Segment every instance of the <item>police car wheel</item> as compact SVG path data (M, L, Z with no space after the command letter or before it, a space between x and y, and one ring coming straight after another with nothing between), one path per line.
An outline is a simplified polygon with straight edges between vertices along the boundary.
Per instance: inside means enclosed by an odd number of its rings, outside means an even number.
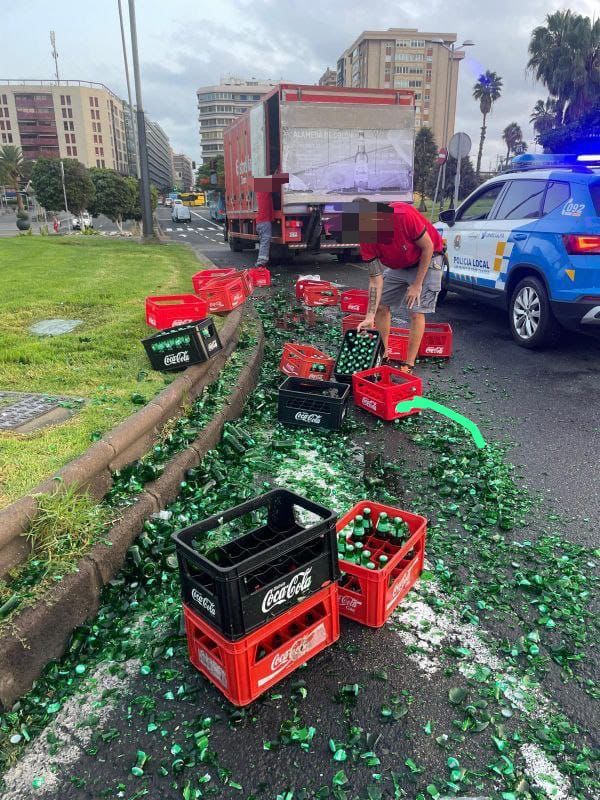
M528 276L517 284L513 292L509 306L509 319L511 331L514 340L522 347L534 349L554 344L560 334L560 327L553 315L545 287L539 279L533 276Z

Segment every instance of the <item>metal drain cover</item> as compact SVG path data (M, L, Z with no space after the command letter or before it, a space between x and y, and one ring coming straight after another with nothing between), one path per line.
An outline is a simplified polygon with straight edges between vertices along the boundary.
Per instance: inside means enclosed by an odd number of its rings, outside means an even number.
M64 421L79 409L84 401L80 398L58 397L40 394L10 392L0 391L0 431L7 431L19 433L27 433L38 428Z

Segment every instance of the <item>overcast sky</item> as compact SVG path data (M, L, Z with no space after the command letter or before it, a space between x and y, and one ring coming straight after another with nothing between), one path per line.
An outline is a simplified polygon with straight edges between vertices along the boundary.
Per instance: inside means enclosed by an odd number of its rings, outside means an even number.
M174 149L199 159L196 88L215 83L225 74L283 79L294 82L315 83L328 65L334 67L338 57L363 30L410 26L422 30L456 32L459 37L477 42L461 65L456 129L466 131L477 145L481 120L478 107L471 97L472 87L480 71L491 68L504 78L504 91L489 120L483 167L487 168L504 149L500 132L510 121L518 122L533 147L529 115L536 100L547 93L526 74L527 47L532 29L553 11L568 6L555 0L405 0L401 3L358 0L215 0L209 2L166 0L137 0L138 33L144 108L164 128ZM24 3L0 0L0 78L53 78L53 64L50 51L49 30L56 31L60 78L100 81L124 98L126 93L119 27L117 0L98 0L86 3L69 0L28 0ZM591 16L598 8L596 0L570 0L570 9Z

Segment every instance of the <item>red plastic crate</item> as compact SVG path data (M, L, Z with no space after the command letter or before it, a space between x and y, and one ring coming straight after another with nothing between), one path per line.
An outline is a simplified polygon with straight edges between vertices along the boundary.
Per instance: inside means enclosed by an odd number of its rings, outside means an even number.
M244 269L237 273L242 279L246 290L247 297L251 296L253 292L255 284L254 283L249 269Z
M409 331L406 329L395 327L391 327L388 342L388 357L390 360L401 361L406 361L408 356L408 339Z
M248 271L255 287L260 287L271 286L271 274L268 268L262 267L256 267L248 269Z
M368 294L367 290L350 289L342 292L340 305L343 312L354 312L358 314L366 314L368 306Z
M342 331L344 335L348 330L355 330L360 322L363 322L364 316L360 314L350 314L342 317Z
M354 403L358 407L387 421L393 420L419 413L419 408L410 412L400 413L395 410L398 402L410 399L418 395L422 395L423 388L421 379L392 367L385 365L354 373L352 377ZM376 383L372 378L379 378Z
M310 283L305 285L302 290L301 301L308 306L337 306L339 303L339 293L336 287L332 284L325 281L318 283Z
M367 507L371 508L373 523L377 522L380 512L385 511L391 517L400 517L408 524L411 536L402 546L398 546L372 535L365 541L365 547L372 551L372 560L376 561L379 555L384 554L390 559L382 569L370 570L363 566L340 559L340 568L343 574L340 580L339 593L340 614L370 627L381 627L421 575L423 568L427 521L424 517L399 509L369 501L361 501L340 519L335 528L339 532Z
M302 602L245 637L236 641L226 639L184 604L184 614L189 656L193 665L235 705L244 706L250 703L319 652L334 643L339 637L338 585L334 583Z
M303 293L304 287L313 284L319 285L324 282L313 278L300 278L296 280L295 289L295 293L296 299L301 299Z
M287 343L284 348L279 368L285 375L297 377L328 381L332 373L335 361L332 357L328 356L321 351L309 345ZM316 372L311 369L315 363L325 367L325 371L321 372Z
M453 332L450 323L426 323L424 336L419 351L419 355L425 357L449 358L452 354L453 340Z
M179 295L151 296L146 298L145 306L146 312L146 324L160 330L186 324L204 319L208 315L209 307L206 301L192 294L183 294Z
M198 293L199 289L215 278L229 277L236 274L236 268L216 268L214 269L206 269L194 274L192 277L192 282L195 292Z
M429 357L448 358L452 355L453 335L452 329L449 323L426 323L424 335L418 353L418 357ZM407 360L409 328L391 327L388 347L389 351L389 357L395 360Z
M230 311L244 303L248 296L246 280L240 275L234 275L221 278L216 278L209 281L198 289L198 295L205 300L211 313L220 313Z

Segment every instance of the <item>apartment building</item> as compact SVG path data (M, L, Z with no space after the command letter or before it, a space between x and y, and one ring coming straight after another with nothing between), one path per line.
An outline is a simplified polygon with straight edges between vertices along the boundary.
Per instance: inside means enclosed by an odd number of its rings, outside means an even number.
M457 50L451 53L449 48L458 40L456 33L440 32L425 32L410 28L391 28L385 31L364 31L337 61L337 86L376 88L398 88L414 90L416 106L416 127L427 126L432 129L436 141L441 147L454 133L459 64L464 57L464 51ZM448 130L445 137L444 132L446 114L448 118Z
M325 71L318 81L318 85L323 86L336 86L337 80L337 75L336 70L327 67Z
M238 115L243 113L274 87L278 82L256 79L244 80L233 77L222 78L219 85L200 87L197 91L199 128L201 155L203 160L223 155L223 133L225 129Z
M129 173L123 102L103 84L83 81L53 81L43 80L32 82L13 80L0 80L0 145L11 144L20 147L25 159L36 159L40 157L76 158L88 167L107 167L124 174Z
M172 153L173 168L174 176L174 185L181 191L191 191L194 184L194 177L192 160L186 155L182 153Z

